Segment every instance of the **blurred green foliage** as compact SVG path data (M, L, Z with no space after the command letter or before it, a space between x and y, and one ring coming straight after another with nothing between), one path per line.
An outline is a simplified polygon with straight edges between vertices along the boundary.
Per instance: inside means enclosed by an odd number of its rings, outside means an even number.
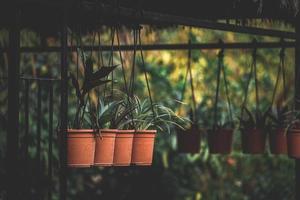
M198 155L181 155L176 152L176 134L174 128L171 134L161 133L157 134L153 167L70 169L69 174L69 192L70 199L117 199L135 199L210 200L229 199L234 200L249 199L262 200L269 199L288 200L294 198L294 161L284 156L273 156L267 153L259 156L250 156L242 154L240 150L240 135L237 129L234 138L234 152L230 155L225 156L209 155L204 134L201 151ZM144 51L146 65L142 66L139 57L137 63L136 95L147 98L146 84L142 72L146 71L149 75L152 93L155 101L170 107L180 114L186 117L192 103L191 98L191 91L188 84L184 93L183 105L177 103L181 98L187 62L187 51ZM218 50L192 50L192 66L198 115L204 127L211 125L217 73L217 56ZM30 85L30 127L30 146L29 150L30 158L30 179L28 183L32 188L31 193L36 196L35 186L40 185L46 192L48 188L47 169L48 160L47 152L49 123L48 116L48 99L47 84L43 82L42 105L42 169L39 173L35 170L37 117L36 113L37 99L37 83L32 81ZM142 34L143 43L187 43L189 38L194 43L217 42L220 38L225 42L242 42L251 41L253 37L248 35L192 28L174 27L159 29L151 27L144 27ZM239 114L251 62L251 49L249 50L225 50L225 66L229 84L230 97L232 101L235 119ZM259 92L262 109L270 104L279 62L279 49L259 49L257 58L259 86ZM22 53L21 72L22 76L60 77L60 58L58 53ZM287 49L286 56L288 94L292 99L294 80L294 53L293 49ZM55 132L54 145L54 158L53 199L58 199L58 140ZM7 117L7 91L5 79L0 79L0 105L1 122ZM0 177L5 175L4 167L6 123L0 124ZM37 46L42 43L38 34L25 29L22 33L22 46ZM21 138L20 142L22 157L24 146L24 84L21 80L21 99L20 124ZM57 128L59 120L59 82L54 81L54 128ZM77 102L74 89L69 89L69 113L70 125L74 117ZM127 80L129 76L132 63L132 52L123 52L124 64ZM120 35L122 44L133 44L132 31L123 28ZM117 82L114 89L124 90L124 82L120 67L113 74ZM101 44L111 44L110 28L102 27L101 32ZM69 71L76 74L77 64L77 57L76 52L69 55ZM7 76L7 55L1 53L0 58L1 77ZM228 113L225 96L224 89L221 89L219 109L222 113ZM255 96L252 82L250 89L249 97L247 105L250 109L254 109ZM92 44L94 33L88 33L82 37L84 44ZM7 46L7 31L0 31L1 46ZM46 40L47 45L54 46L58 44L58 38L53 37ZM5 184L4 179L0 178L0 198L5 196L4 188ZM100 88L101 95L110 93L112 85ZM279 40L267 37L254 37L259 41L277 41ZM114 52L114 63L120 64L119 53ZM104 63L108 63L109 52L103 53ZM96 52L87 52L97 60L100 55ZM82 64L79 59L79 78L82 77ZM90 98L95 98L98 93L94 92ZM274 24L279 28L283 24ZM77 44L74 39L70 43ZM277 99L281 99L279 91Z

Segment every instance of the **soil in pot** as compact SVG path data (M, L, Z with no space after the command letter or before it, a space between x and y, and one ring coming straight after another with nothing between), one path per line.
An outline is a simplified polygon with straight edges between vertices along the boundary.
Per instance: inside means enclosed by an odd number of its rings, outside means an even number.
M251 129L249 129L242 131L242 145L243 153L250 154L262 154L265 152L266 136L265 132L263 129L253 128Z
M178 152L181 153L190 153L195 154L200 152L201 137L201 133L200 129L196 126L190 126L192 127L186 130L178 129L177 130L177 140Z
M94 165L97 166L111 166L113 165L114 149L116 135L118 131L119 130L113 129L100 129L99 132L99 134L96 134L96 141L95 154Z
M298 129L290 129L287 134L287 142L288 152L288 156L292 158L299 159L300 157L300 129L296 128Z
M211 130L208 130L208 144L210 153L215 154L231 154L232 144L233 129L216 129L215 131Z
M146 166L152 165L154 146L155 137L156 133L156 130L137 130L134 135L133 141L132 158L132 164Z
M274 130L269 134L269 139L270 151L271 153L277 155L282 154L286 154L287 152L287 138L285 133L285 129L283 128L279 128Z
M67 137L67 162L69 167L89 167L93 165L94 164L95 142L95 134L93 130L91 129L68 129L67 132L68 136Z
M133 130L118 130L118 133L116 134L115 145L114 154L113 165L116 166L129 166L131 163L132 148L134 132L136 132Z

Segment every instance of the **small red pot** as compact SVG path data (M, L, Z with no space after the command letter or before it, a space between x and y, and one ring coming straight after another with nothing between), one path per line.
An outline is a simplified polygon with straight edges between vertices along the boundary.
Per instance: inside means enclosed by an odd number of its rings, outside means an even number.
M186 130L178 129L177 130L177 140L178 152L181 153L190 153L195 154L200 152L201 137L201 133L200 129L196 126L191 126L191 128Z
M157 130L137 130L134 135L133 140L132 154L131 163L136 165L147 166L152 165L154 146L155 138Z
M292 158L299 159L300 157L300 129L293 128L295 129L290 129L287 134L287 142L288 152L288 156Z
M115 145L114 154L113 165L116 166L129 166L131 162L132 150L133 142L134 130L118 130L118 133L116 134Z
M113 165L114 150L115 144L115 140L118 130L114 129L100 129L100 131L98 135L97 133L96 140L95 157L94 161L94 165L97 166L109 166Z
M287 138L285 133L285 129L283 128L280 128L276 129L269 134L269 138L270 152L273 154L277 155L282 154L286 154L287 152Z
M68 136L67 137L67 163L68 167L75 167L77 168L88 167L92 166L94 162L95 144L95 134L94 130L90 129L68 129L67 132Z
M233 129L216 129L215 131L211 130L208 131L208 144L210 153L215 154L230 154L231 152L232 143Z
M251 128L251 129L244 130L242 133L242 145L243 153L250 154L263 154L265 151L266 138L266 134L264 130L262 129L255 128Z

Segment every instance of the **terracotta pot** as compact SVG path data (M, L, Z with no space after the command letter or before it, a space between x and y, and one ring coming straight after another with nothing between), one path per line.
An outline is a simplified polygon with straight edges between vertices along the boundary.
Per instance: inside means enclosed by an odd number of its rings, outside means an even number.
M216 129L215 131L211 130L208 131L208 144L210 153L215 154L230 154L231 152L232 143L233 129Z
M95 138L94 131L90 129L68 129L67 132L67 163L69 167L88 167L92 166L94 162L95 144Z
M279 128L273 131L269 134L269 139L270 151L271 153L276 155L281 154L286 154L287 152L287 139L285 133L285 129L283 128Z
M178 129L177 130L177 140L178 152L181 153L190 153L195 154L200 152L201 137L201 133L200 129L196 126L192 126L191 128L186 130Z
M118 130L118 133L116 134L115 145L114 154L113 165L116 166L129 166L131 162L132 148L134 132L136 132L133 130Z
M263 154L265 151L266 135L264 130L255 128L251 128L253 129L244 130L242 133L242 145L243 153L250 154Z
M300 129L290 129L287 134L287 141L288 153L289 157L293 158L298 159L300 158Z
M101 129L100 131L99 129L99 134L96 135L96 141L95 156L94 165L97 166L109 166L113 165L114 149L116 135L118 131L119 130L113 129Z
M134 135L133 141L132 158L131 163L137 165L141 165L145 166L153 164L152 163L153 157L154 143L156 132L156 130L137 130Z

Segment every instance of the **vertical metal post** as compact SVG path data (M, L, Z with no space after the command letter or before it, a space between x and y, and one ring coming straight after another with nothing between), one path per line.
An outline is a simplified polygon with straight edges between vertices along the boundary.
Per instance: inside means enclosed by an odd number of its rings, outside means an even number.
M296 38L295 57L295 109L299 110L300 108L300 101L299 103L300 95L300 70L299 72L300 68L300 24L299 19L300 21L299 16L296 21ZM300 185L300 159L296 159L295 162L295 198L296 200L300 200L300 189L299 191Z
M48 160L49 158L48 167L48 177L49 181L48 188L48 200L51 200L52 198L52 161L52 157L53 151L52 147L53 137L53 81L49 81L49 136L48 153Z
M41 199L41 189L42 191L41 184L41 178L42 174L41 165L41 126L42 110L41 105L42 107L41 100L42 102L41 85L41 80L37 80L37 86L38 84L37 91L37 137L36 135L37 142L36 151L37 149L36 156L36 178L36 183L37 199Z
M67 0L64 1L65 4L62 15L61 38L61 97L60 112L61 110L60 117L60 123L61 127L60 136L60 177L59 176L60 188L59 186L60 192L59 199L62 200L66 200L67 196L67 150L66 152L67 146L67 135L68 117L67 112L68 114L68 83L67 52L68 54L67 41L68 37L67 30Z
M25 148L24 152L25 160L25 166L24 168L25 172L25 176L27 180L30 180L29 169L29 88L30 84L29 80L25 80L25 92L24 107L25 117L24 115L25 121L25 133L24 138ZM24 195L25 200L29 200L30 198L30 186L29 181L24 187L25 192Z
M18 161L19 159L19 110L19 82L20 60L20 33L18 19L18 11L15 7L15 13L12 14L13 23L11 25L9 31L9 39L8 62L8 117L7 146L6 157L7 161L6 169L7 180L14 180L12 181L7 181L7 200L16 200L21 199L19 196L19 192L16 192L16 189L20 189L20 174Z

